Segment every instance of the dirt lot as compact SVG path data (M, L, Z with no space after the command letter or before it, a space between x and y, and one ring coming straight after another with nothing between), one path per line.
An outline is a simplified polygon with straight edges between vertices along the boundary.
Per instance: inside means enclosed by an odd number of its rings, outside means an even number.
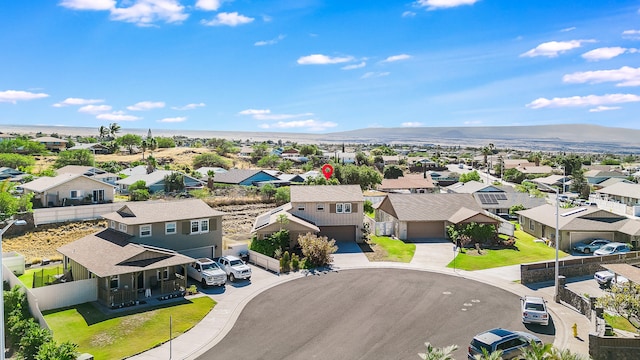
M34 231L20 236L3 238L3 252L15 251L23 255L28 263L38 262L43 258L55 260L63 257L55 250L59 247L105 228L107 224L105 220L73 223L42 225ZM223 239L225 243L239 241L245 241L250 239L250 230L256 216L277 206L271 203L255 203L257 204L215 206L214 209L227 213L223 218Z

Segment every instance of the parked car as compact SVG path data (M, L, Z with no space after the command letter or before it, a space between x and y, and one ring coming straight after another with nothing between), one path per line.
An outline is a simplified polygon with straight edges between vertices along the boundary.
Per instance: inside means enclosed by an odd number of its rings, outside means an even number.
M549 322L549 314L546 305L546 301L542 297L526 296L521 299L522 322L526 324L529 323L539 324L545 326L547 326Z
M187 275L193 279L201 283L203 287L206 286L225 286L227 275L214 260L207 258L199 258L187 268Z
M605 270L594 273L594 278L599 285L604 286L610 286L614 284L620 284L627 283L629 280L624 277L619 275L617 276L612 272L608 270Z
M476 335L472 340L468 348L468 359L473 360L475 355L482 354L482 349L486 349L490 353L498 350L502 350L502 359L508 360L516 358L521 355L523 350L531 345L532 341L542 345L542 341L536 336L529 333L518 331L513 331L500 328L495 328Z
M592 253L597 250L601 248L601 247L610 243L610 241L605 239L592 239L584 242L578 243L574 246L573 250L583 253L587 254Z
M503 219L509 221L514 221L518 220L518 217L515 215L514 215L507 213L499 213L496 215Z
M218 259L218 264L225 272L229 279L233 282L237 279L245 279L249 280L252 274L251 268L247 265L239 258L231 255L226 255L228 256L223 256Z
M628 252L631 250L628 244L624 243L614 242L615 243L610 243L606 245L595 251L594 250L594 255L598 255L598 256L615 254Z

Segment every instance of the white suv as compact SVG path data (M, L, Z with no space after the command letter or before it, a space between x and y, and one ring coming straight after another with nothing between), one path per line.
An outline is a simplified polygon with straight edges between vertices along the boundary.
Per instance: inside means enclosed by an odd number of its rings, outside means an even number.
M187 268L187 273L189 277L201 283L203 287L209 285L225 286L227 275L214 260L207 258L199 258Z
M218 263L232 282L233 282L237 279L245 279L249 280L252 274L251 272L251 268L242 261L242 260L235 256L227 255L228 256L223 256L218 259Z

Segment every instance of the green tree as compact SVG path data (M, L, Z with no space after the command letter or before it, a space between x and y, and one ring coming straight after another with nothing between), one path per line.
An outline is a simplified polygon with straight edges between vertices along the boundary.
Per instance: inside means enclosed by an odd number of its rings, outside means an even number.
M184 178L183 174L178 172L172 172L172 173L164 177L164 192L177 192L184 191L185 187Z
M255 164L256 163L265 156L267 155L268 147L269 146L265 143L261 143L259 144L255 144L252 146L253 150L251 154L251 162Z
M640 284L629 282L622 285L616 285L611 287L610 292L605 293L602 297L598 298L596 302L596 306L600 307L613 312L627 319L631 319L640 317ZM633 325L636 322L632 322Z
M147 140L142 140L140 145L142 149L142 159L144 159L144 156L146 151L148 147Z
M507 181L512 183L519 184L523 182L525 178L524 174L518 170L514 168L510 168L512 169L506 169L503 174L503 180Z
M302 145L300 148L299 152L300 156L308 157L309 156L318 154L318 149L316 145L310 144L306 144L308 145Z
M425 342L426 349L426 353L419 353L418 355L421 359L426 360L454 360L453 356L453 352L458 349L457 345L451 345L445 348L436 348L432 346L429 342Z
M290 200L290 189L287 185L286 187L278 187L274 196L274 198L277 204L279 204L279 205L288 203Z
M404 176L403 172L401 168L395 165L391 165L384 168L384 178L387 179L396 179Z
M581 198L588 198L590 192L590 188L585 176L584 175L584 171L581 169L576 169L572 174L573 179L571 184L570 189L573 192L579 193Z
M541 360L548 359L549 355L551 354L551 350L553 346L551 343L546 344L542 343L538 343L534 341L530 341L530 346L523 349L522 356L522 360Z
M370 214L374 212L374 208L372 202L369 200L365 200L364 202L363 209L365 213Z
M91 166L94 162L94 157L93 153L89 150L85 149L79 150L71 150L61 151L58 155L53 167L57 169L69 165Z
M466 173L460 175L459 181L463 183L465 183L471 181L480 181L481 179L479 173L475 170L473 170L473 171Z
M46 343L53 341L53 338L50 330L40 327L38 323L30 319L31 320L22 337L19 342L19 353L22 358L27 359L35 359L40 347Z
M305 180L304 184L307 185L338 185L341 183L334 177L332 177L327 180L323 175L317 175L319 176L311 177L307 177Z
M9 153L0 153L0 166L13 168L16 169L24 168L32 166L35 164L35 159L31 156Z
M375 168L368 166L357 166L353 164L342 165L340 164L334 164L334 175L337 180L338 178L339 183L344 185L351 184L355 184L360 185L363 190L369 189L382 182L382 175Z
M360 166L361 165L371 165L371 160L364 152L360 151L357 151L355 156L356 164L356 165Z
M198 155L194 157L193 163L193 167L197 169L201 167L219 167L227 169L230 167L227 160L216 153L212 152L204 153Z
M274 196L276 192L276 187L272 184L268 183L260 187L260 193L269 200Z
M127 148L130 154L133 154L133 148L136 146L140 146L142 142L142 138L138 135L132 134L126 134L121 137L116 139L116 143L121 146L123 146Z
M139 180L130 185L128 189L129 195L129 199L132 201L144 201L149 199L150 195L148 189L144 180Z
M262 168L273 168L277 167L281 160L279 156L274 154L270 154L263 157L259 160L258 159L257 165Z
M172 148L176 147L176 144L174 139L169 137L155 137L156 140L158 148Z
M19 138L15 139L11 139L0 141L0 153L18 153L30 155L40 154L44 154L48 152L45 145L41 143L25 138Z
M293 166L293 162L291 160L285 159L278 164L278 170L284 173L286 173L290 171Z
M110 129L107 127L101 125L99 128L99 139L104 140L110 133Z
M115 139L118 132L120 132L121 128L121 126L116 123L111 123L109 126L109 132L111 136L111 137Z
M518 211L525 210L525 209L524 205L520 204L518 204L511 206L509 209L509 214L514 215L516 215L517 210Z

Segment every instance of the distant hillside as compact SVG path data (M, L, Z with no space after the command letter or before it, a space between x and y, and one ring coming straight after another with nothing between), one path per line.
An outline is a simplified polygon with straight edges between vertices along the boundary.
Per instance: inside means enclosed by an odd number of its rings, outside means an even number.
M153 136L184 136L190 138L220 138L257 141L278 140L302 143L386 143L426 145L430 144L449 146L465 146L481 147L491 143L500 148L506 148L549 151L588 152L640 153L640 130L580 124L566 124L562 125L479 127L429 127L407 128L370 128L322 134L227 131L195 130L152 129ZM46 134L57 133L65 135L97 136L97 128L78 127L31 126L0 125L0 132L32 133L41 132ZM148 129L132 129L123 128L121 133L131 133L146 136Z

